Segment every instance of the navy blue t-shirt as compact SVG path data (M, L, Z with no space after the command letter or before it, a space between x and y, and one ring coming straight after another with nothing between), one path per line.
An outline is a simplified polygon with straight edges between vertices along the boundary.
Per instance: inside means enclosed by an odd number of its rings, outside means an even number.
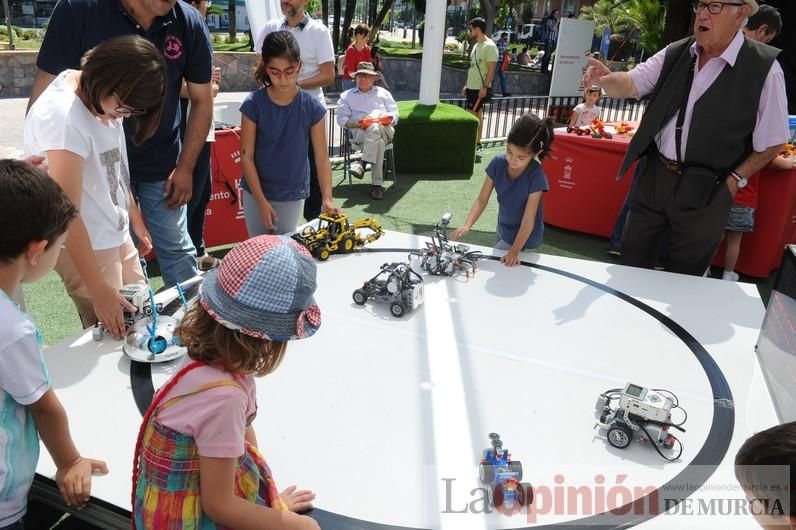
M138 147L131 142L134 132L134 119L124 119L132 181L152 182L165 180L175 167L181 147L178 131L180 121L179 94L183 78L194 84L207 84L211 81L212 51L208 29L199 11L179 0L167 15L155 19L148 31L139 26L134 17L126 11L119 0L60 0L53 11L37 60L38 68L55 76L65 69L80 69L80 60L84 53L102 41L121 35L136 34L148 39L162 52L167 64L167 91L160 125L154 136Z
M326 110L321 102L314 96L300 90L290 104L282 106L275 103L270 99L266 87L249 94L241 104L240 112L257 125L254 160L263 192L268 201L292 201L304 199L309 196L309 181L310 169L308 157L308 149L311 128L325 117ZM251 191L244 179L243 188L247 191Z
M521 224L529 196L534 192L548 192L548 183L540 163L534 159L529 165L524 172L514 179L508 179L508 164L505 155L499 155L492 159L486 169L486 173L493 181L499 205L497 233L498 237L510 245L514 243ZM543 238L543 202L540 200L531 234L522 248L531 249L541 245Z

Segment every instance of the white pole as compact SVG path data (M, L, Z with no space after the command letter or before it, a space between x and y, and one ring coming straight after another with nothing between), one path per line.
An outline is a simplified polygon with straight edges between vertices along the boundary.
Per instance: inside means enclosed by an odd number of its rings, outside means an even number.
M422 105L436 105L439 101L442 59L445 37L446 0L427 0L425 19L419 100Z
M246 0L246 6L251 34L252 38L256 38L267 21L282 16L280 4L279 0Z

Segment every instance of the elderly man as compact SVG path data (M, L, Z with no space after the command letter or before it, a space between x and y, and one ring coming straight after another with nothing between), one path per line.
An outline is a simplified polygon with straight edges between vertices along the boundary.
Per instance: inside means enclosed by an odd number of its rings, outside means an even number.
M695 2L694 36L671 44L629 73L612 73L599 61L591 60L583 81L600 85L612 97L641 97L650 94L650 102L619 171L619 179L635 160L645 156L646 162L631 199L630 217L622 240L622 264L649 268L654 267L664 233L669 233L666 270L700 276L705 271L721 239L735 192L747 184L747 178L763 167L776 155L788 138L787 110L783 71L775 60L779 50L746 38L741 30L746 19L758 11L756 0L738 0L733 2Z
M372 63L360 62L354 75L357 86L342 93L337 106L337 123L350 131L353 145L363 148L362 162L372 164L372 185L369 196L377 201L383 199L383 162L386 145L391 142L394 134L394 126L398 120L398 113L396 103L388 90L374 85L379 76ZM364 166L359 163L353 163L349 171L358 178L363 178Z
M150 40L164 56L167 66L167 89L159 127L155 135L141 145L134 145L131 134L136 124L136 119L124 119L131 184L150 231L165 285L172 286L198 274L195 249L187 229L186 205L192 197L194 167L207 137L213 113L213 99L211 83L212 51L208 29L200 13L186 3L175 0L72 0L58 2L52 14L37 60L37 74L31 92L28 109L59 73L68 68L79 69L82 55L101 41L120 35L135 34ZM187 81L187 93L192 109L187 121L186 134L182 143L179 136L180 109L179 97L183 79Z

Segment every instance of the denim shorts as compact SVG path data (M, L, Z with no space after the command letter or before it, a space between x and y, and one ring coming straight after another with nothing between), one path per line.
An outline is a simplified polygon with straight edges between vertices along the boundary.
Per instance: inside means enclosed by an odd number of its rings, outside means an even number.
M734 204L731 209L730 214L725 229L729 231L738 232L752 232L754 227L754 220L755 208Z

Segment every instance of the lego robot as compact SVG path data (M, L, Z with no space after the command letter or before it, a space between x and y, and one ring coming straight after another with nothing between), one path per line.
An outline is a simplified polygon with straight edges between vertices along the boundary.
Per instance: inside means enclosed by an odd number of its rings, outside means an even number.
M127 301L137 308L137 312L124 311L125 326L127 330L122 349L127 356L136 361L150 363L167 362L181 357L188 351L180 343L174 332L191 300L198 294L198 290L202 278L197 276L159 295L160 303L155 304L153 292L147 284L133 284L124 286L120 291ZM100 341L104 338L105 330L99 322L91 332L95 341Z
M627 448L634 439L649 442L661 456L667 460L677 460L682 452L682 444L669 430L676 429L684 433L685 418L679 423L672 423L672 410L678 408L682 410L675 395L668 391L660 389L650 389L629 383L622 389L611 389L599 395L594 411L599 422L594 426L605 432L607 441L611 446L621 449ZM676 444L680 448L676 456L672 457L665 455L661 449L669 451L674 449Z
M447 235L447 229L452 217L451 213L445 213L436 226L430 242L426 242L426 248L411 253L409 257L414 256L420 259L420 267L432 275L442 275L451 276L463 271L468 278L477 271L477 261L481 256L481 251L470 251L468 246L463 244L450 244Z
M384 263L379 273L353 292L352 297L354 302L359 305L364 305L369 298L382 302L389 302L391 314L396 317L402 317L407 312L415 309L422 304L424 296L422 277L418 274L406 263Z
M487 491L490 503L495 507L507 506L511 508L525 506L529 506L533 501L533 491L530 484L519 482L522 480L523 472L521 462L511 459L511 454L505 449L499 435L495 433L489 433L491 447L484 450L479 467L479 478L481 482L488 485Z

